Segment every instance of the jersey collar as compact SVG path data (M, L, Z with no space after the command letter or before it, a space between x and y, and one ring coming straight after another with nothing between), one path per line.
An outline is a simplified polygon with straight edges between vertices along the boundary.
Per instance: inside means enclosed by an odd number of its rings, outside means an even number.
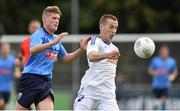
M97 35L97 37L99 37L105 44L110 45L112 43L110 41L106 41L102 39L100 35Z
M54 36L50 34L44 29L46 28L42 27L43 31L47 34L51 36Z

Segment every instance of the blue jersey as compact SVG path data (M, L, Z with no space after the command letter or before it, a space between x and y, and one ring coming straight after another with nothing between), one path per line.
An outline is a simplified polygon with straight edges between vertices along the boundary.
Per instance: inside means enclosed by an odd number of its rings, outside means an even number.
M165 88L169 88L171 84L171 82L169 80L169 75L177 69L176 62L172 57L168 57L167 59L163 59L160 57L157 57L153 58L153 59L150 65L150 68L155 71L161 72L159 76L154 76L153 78L152 87L155 88L161 88L159 89Z
M12 89L13 78L15 63L15 57L11 55L10 55L6 57L0 57L0 92L10 92Z
M59 44L54 45L47 49L37 54L32 54L31 53L30 58L24 69L22 73L24 74L26 73L30 73L42 75L46 76L51 79L52 79L52 72L54 63L57 56L59 57L63 57L68 54L67 53L61 42L57 43ZM54 34L52 35L48 34L44 28L39 28L30 38L30 47L32 47L41 44L47 43L54 40L54 39L58 36Z

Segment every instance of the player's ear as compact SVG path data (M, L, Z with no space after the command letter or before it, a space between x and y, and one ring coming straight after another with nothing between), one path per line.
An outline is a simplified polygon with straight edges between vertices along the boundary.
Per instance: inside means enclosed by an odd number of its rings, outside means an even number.
M102 24L99 24L99 29L102 29L103 25L102 27Z
M43 24L45 21L46 23L46 18L44 14L42 17Z

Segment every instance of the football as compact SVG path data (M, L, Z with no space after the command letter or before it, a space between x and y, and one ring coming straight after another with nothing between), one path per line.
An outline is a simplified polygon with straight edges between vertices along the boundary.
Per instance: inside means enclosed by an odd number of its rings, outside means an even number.
M141 58L148 58L152 56L155 50L155 44L153 40L147 37L141 37L137 39L134 44L134 51L137 56Z

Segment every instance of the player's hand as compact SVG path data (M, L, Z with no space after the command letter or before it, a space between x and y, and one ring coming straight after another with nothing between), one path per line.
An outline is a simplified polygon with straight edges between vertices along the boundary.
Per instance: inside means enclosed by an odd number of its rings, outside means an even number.
M168 79L172 82L173 80L174 82L175 77L172 73L171 76L170 74Z
M86 50L88 42L91 40L91 37L86 37L88 38L81 38L80 48L84 50Z
M68 33L66 32L62 32L64 33L59 34L54 41L51 42L53 46L54 45L56 44L63 38L65 38L63 37L68 35Z
M107 58L112 59L118 59L120 56L120 52L118 51L113 51L107 54Z
M15 61L15 66L20 66L21 62L21 61L18 57Z

